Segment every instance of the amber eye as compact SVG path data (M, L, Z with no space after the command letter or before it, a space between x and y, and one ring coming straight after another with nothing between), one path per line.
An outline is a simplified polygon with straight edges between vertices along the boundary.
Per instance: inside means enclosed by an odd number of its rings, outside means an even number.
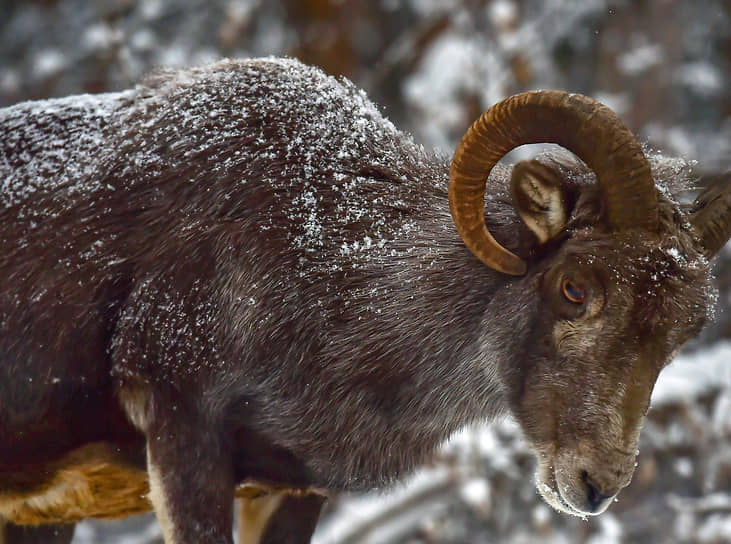
M562 283L562 292L565 298L571 302L577 304L583 304L585 296L584 291L575 284L575 283L568 279L564 279Z

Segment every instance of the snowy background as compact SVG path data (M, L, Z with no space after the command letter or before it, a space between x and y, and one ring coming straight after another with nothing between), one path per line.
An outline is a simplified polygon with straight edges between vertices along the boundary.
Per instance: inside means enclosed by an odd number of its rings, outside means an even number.
M28 99L125 89L156 66L196 65L225 56L291 55L324 68L328 73L345 75L363 87L393 121L425 145L451 151L466 127L479 113L504 96L530 88L558 88L586 93L610 105L649 147L693 160L700 185L729 169L731 161L731 98L728 79L731 60L731 16L727 0L642 0L636 1L572 0L214 0L39 0L27 2L0 0L0 107ZM446 445L433 463L400 488L386 495L334 497L316 535L317 544L407 543L412 544L677 542L719 543L731 541L731 315L731 251L728 245L718 260L719 307L716 321L661 375L641 442L638 468L632 484L606 514L586 521L554 513L541 501L533 486L533 459L512 420L462 432ZM144 516L121 522L87 522L78 527L74 544L106 543L143 544L161 543L154 518Z

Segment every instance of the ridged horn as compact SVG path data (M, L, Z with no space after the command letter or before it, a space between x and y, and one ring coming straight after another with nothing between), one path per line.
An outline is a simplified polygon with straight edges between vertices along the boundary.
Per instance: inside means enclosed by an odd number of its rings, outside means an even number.
M525 262L499 244L488 231L484 218L484 196L489 172L505 154L521 145L533 143L555 143L574 153L595 172L603 199L606 221L615 230L641 228L655 232L658 227L657 195L649 164L634 136L611 109L587 96L559 91L533 91L512 96L491 107L470 127L458 146L451 165L449 187L450 210L457 229L466 246L489 267L507 274L522 275L526 270Z

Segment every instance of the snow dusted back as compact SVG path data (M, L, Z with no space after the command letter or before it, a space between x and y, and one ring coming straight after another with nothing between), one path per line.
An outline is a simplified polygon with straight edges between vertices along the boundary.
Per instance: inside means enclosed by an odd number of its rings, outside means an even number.
M22 216L34 217L43 212L32 195L75 200L93 198L94 193L105 190L127 190L157 176L174 153L201 165L186 182L200 184L224 176L236 166L260 161L264 170L261 179L281 195L289 219L300 228L291 235L293 245L311 254L325 249L322 237L356 223L369 223L366 237L343 240L338 253L357 264L361 254L370 259L389 242L388 257L396 256L395 242L414 226L411 221L390 221L383 211L407 207L408 193L399 196L399 184L394 184L389 202L367 183L378 183L372 174L380 167L407 172L425 152L396 129L354 84L325 75L322 71L290 59L267 58L245 63L227 60L199 69L157 71L134 90L23 103L0 110L0 121L4 126L4 155L0 155L0 168L3 172L1 202ZM243 88L258 88L263 95L254 112L238 91ZM270 123L260 123L259 133L241 132L250 115L270 119ZM111 169L119 169L113 180L124 180L128 187L104 187L101 181ZM447 178L436 176L442 183L431 188L444 193ZM283 179L297 180L289 189L279 181ZM283 120L297 123L288 134ZM364 169L363 157L371 157L368 173ZM234 197L230 192L220 195L224 203ZM271 222L259 224L262 232L272 228ZM332 207L323 207L323 190ZM327 155L327 167L315 162ZM374 139L380 143L377 152L372 146ZM279 130L276 140L268 130ZM206 190L220 190L209 185Z
M70 194L86 193L100 189L100 177L93 174L99 167L99 158L114 153L107 128L114 116L129 107L134 91L93 95L87 94L54 99L22 103L0 110L0 122L3 126L3 151L17 150L11 157L7 154L0 155L0 168L4 174L1 182L0 201L5 208L20 204L36 191L49 192L64 192Z

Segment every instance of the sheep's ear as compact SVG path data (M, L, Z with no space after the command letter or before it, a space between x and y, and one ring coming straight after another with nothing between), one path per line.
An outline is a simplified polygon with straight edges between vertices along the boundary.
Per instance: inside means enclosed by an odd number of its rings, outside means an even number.
M558 171L535 160L518 162L513 168L511 180L511 189L514 205L524 223L536 236L541 244L549 240L561 232L565 226L568 218L567 201L560 175Z

